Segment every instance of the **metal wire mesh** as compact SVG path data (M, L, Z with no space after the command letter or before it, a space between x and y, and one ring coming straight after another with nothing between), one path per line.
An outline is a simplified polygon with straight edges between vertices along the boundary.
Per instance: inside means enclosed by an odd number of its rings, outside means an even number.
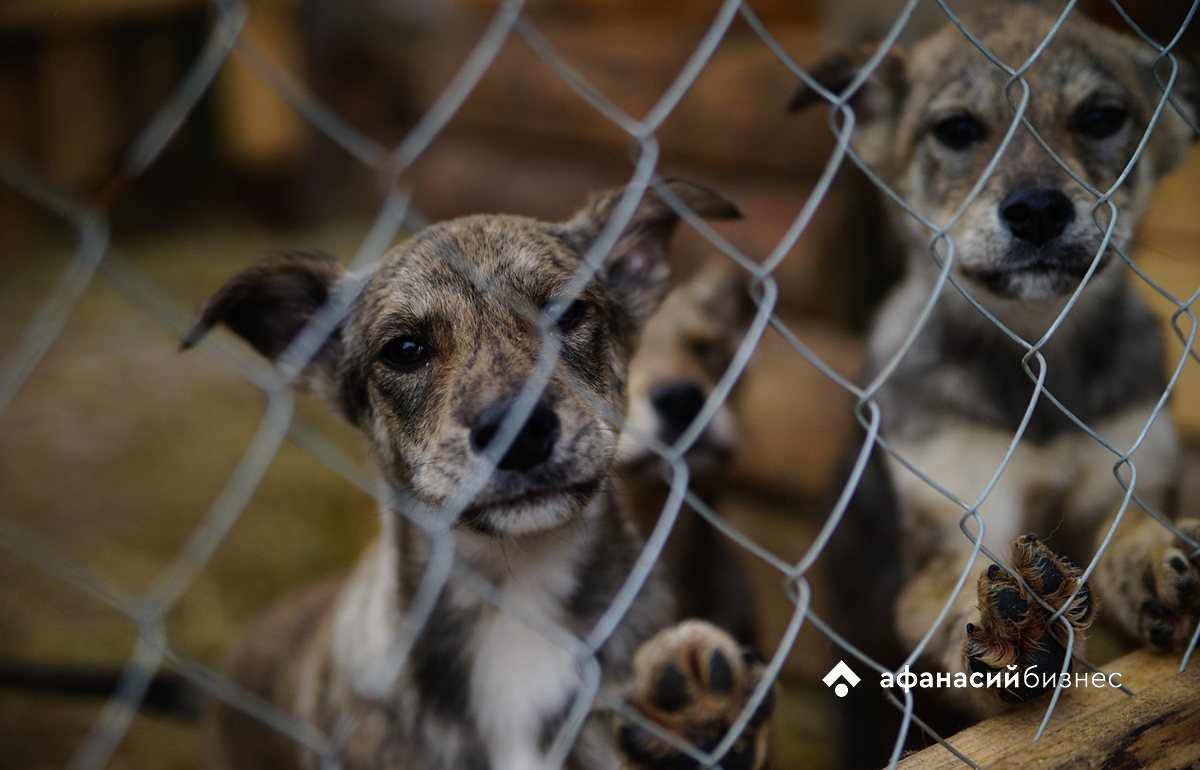
M239 463L182 549L145 592L131 594L5 518L0 518L0 547L127 617L138 637L119 684L70 764L78 770L106 767L126 734L156 672L167 665L211 695L258 718L316 754L323 768L339 768L338 741L241 689L222 674L173 647L164 623L169 613L227 538L285 441L291 440L352 485L420 526L433 544L430 559L404 623L404 641L393 654L397 671L422 631L446 582L455 578L502 611L513 614L572 655L583 671L577 698L551 746L547 767L561 765L597 699L672 743L705 766L712 766L729 749L773 684L804 623L812 625L850 656L881 674L889 670L839 637L811 608L810 570L841 523L873 450L882 449L962 509L962 532L974 545L954 592L967 590L974 563L983 556L1021 577L982 544L983 521L978 512L1014 455L1039 399L1051 402L1113 456L1113 473L1126 492L1117 522L1144 509L1173 531L1174 527L1138 498L1133 455L1147 434L1150 422L1132 446L1114 446L1044 391L1047 364L1041 350L1074 307L1107 248L1175 307L1173 321L1184 350L1149 421L1158 420L1188 358L1195 358L1196 294L1178 298L1152 280L1111 237L1118 213L1110 197L1126 180L1163 111L1172 109L1178 65L1172 51L1184 29L1164 45L1149 39L1113 0L1133 31L1159 52L1161 96L1138 151L1109 190L1093 189L1039 137L1048 157L1095 196L1094 221L1105 233L1104 242L1083 282L1044 338L1029 344L988 312L952 276L956 253L950 230L980 194L1019 132L1037 133L1026 117L1031 90L1023 75L1052 42L1077 2L1067 2L1051 32L1025 63L1002 62L967 29L943 0L936 0L944 13L1007 77L1013 119L991 162L948 222L927 222L862 161L849 146L857 121L849 101L871 77L909 21L919 0L908 1L886 37L843 93L830 93L788 55L746 1L724 1L685 65L650 110L640 117L627 114L592 86L552 46L518 0L500 2L469 56L439 97L396 147L387 149L366 136L278 67L242 35L251 8L237 0L209 0L215 15L206 45L182 82L130 147L119 172L96 201L77 200L20 159L0 155L0 179L75 230L78 241L73 255L19 340L0 365L0 410L7 408L57 341L99 273L129 300L176 335L183 335L190 313L171 295L110 247L106 212L127 185L153 165L232 55L240 58L314 128L375 174L385 195L373 225L350 264L352 268L369 267L381 258L405 226L416 229L425 222L409 205L408 172L446 127L509 40L518 38L605 120L629 136L634 166L625 194L569 286L573 296L592 278L634 214L638 201L651 187L698 233L745 272L758 309L729 366L690 428L669 447L652 436L638 437L667 464L670 493L657 524L616 599L592 630L582 637L528 616L461 561L443 523L469 505L533 408L559 355L555 335L545 334L538 363L470 482L435 519L417 515L415 501L403 490L380 490L371 474L296 417L291 383L345 314L357 287L347 286L328 301L272 368L215 338L203 344L204 351L267 394L267 408ZM683 744L631 710L615 694L601 691L597 651L614 629L651 573L685 501L731 540L777 571L795 608L780 643L770 656L764 680L722 742L710 751ZM704 223L657 176L660 147L656 134L709 63L739 16L795 76L829 103L829 125L837 143L805 205L770 253L756 257L741 252ZM844 487L807 552L793 563L738 530L690 490L688 467L683 459L740 379L769 324L792 349L856 399L856 417L867 432ZM938 281L920 316L892 361L863 386L846 379L823 360L774 312L779 292L774 273L812 222L839 170L849 162L858 165L880 189L929 230L931 256L940 263ZM908 351L942 293L958 291L1025 351L1022 363L1036 389L1023 420L980 498L962 501L894 450L880 435L881 413L875 397ZM908 694L892 700L905 716L891 761L896 764L912 723L925 730ZM935 625L905 661L914 665L935 631ZM1053 716L1061 685L1046 707L1042 730ZM940 737L929 733L969 765L976 765ZM1197 641L1194 634L1180 667L1186 667ZM1074 640L1061 610L1048 607ZM937 622L944 620L955 597L947 597ZM1108 548L1116 522L1100 550Z

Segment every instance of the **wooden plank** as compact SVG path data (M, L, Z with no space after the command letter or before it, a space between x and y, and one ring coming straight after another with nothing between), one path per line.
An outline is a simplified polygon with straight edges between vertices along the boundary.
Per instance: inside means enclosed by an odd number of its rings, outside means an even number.
M37 30L48 27L83 26L115 21L129 17L171 13L186 9L197 9L204 5L203 0L4 0L0 5L0 31L13 32Z
M1065 725L1047 733L1037 744L1015 750L991 766L996 770L1011 770L1061 767L1065 765L1082 768L1120 768L1124 770L1195 767L1200 760L1200 699L1196 696L1200 683L1200 666L1193 666L1187 671L1146 689L1134 697L1094 714L1084 723Z
M743 29L726 37L691 88L656 132L666 163L696 163L733 172L811 178L824 164L832 147L824 110L818 108L790 115L785 108L800 82L750 30ZM628 157L630 138L583 99L519 39L507 43L451 124L451 130L474 132L492 138L544 142L549 140L622 159ZM538 26L549 43L593 87L629 116L642 119L662 96L688 60L706 31L706 25L656 19L612 20L605 18L589 24L551 20ZM465 59L476 40L470 34L454 39L440 34L416 43L403 53L414 73L414 104L422 110L430 107ZM821 35L809 25L783 25L773 30L784 48L798 58L801 65L811 66L825 46Z
M53 35L41 52L38 70L38 99L37 130L45 169L52 178L78 191L87 191L112 170L118 146L118 116L111 52L99 38L73 35Z
M1200 225L1196 217L1198 201L1196 190L1200 190L1200 151L1193 149L1184 165L1162 181L1155 190L1153 201L1139 231L1138 244L1133 256L1137 265L1151 278L1176 297L1186 299L1200 288ZM1185 367L1174 393L1171 406L1176 425L1190 443L1200 443L1200 368L1192 362ZM1184 349L1170 325L1176 306L1143 281L1133 277L1134 286L1159 317L1162 323L1168 357L1168 368L1172 371ZM1191 325L1185 316L1181 325L1186 335Z
M0 67L0 147L19 156L28 155L32 131L31 108L33 101L32 85L20 67ZM34 220L30 201L9 185L0 185L0 256L13 251L25 241Z
M1200 261L1196 261L1197 233L1191 230L1167 230L1147 226L1142 232L1141 238L1143 245L1134 255L1135 263L1154 280L1175 296L1185 300L1200 287ZM1173 392L1171 407L1176 426L1189 443L1200 443L1200 366L1190 361L1184 368ZM1165 342L1168 374L1172 373L1185 348L1171 327L1171 316L1177 309L1175 305L1146 283L1134 277L1134 287L1160 319ZM1190 329L1190 320L1185 316L1180 318L1180 327L1186 337Z
M575 0L565 3L560 0L529 0L524 9L537 21L549 17L622 18L626 19L667 18L677 20L696 20L711 21L718 13L722 4L721 0L655 0L651 3L644 0ZM763 22L784 21L803 21L809 23L819 23L823 14L822 5L814 0L754 0L753 11ZM457 0L456 4L478 15L490 15L496 12L495 0Z
M1136 694L1131 698L1117 688L1065 688L1043 739L1032 742L1050 700L1042 698L975 725L951 737L948 742L983 768L1063 766L1083 768L1107 766L1127 768L1187 766L1187 761L1174 764L1142 764L1143 759L1180 756L1153 736L1153 732L1161 724L1164 738L1180 736L1180 730L1192 729L1192 736L1200 735L1195 725L1200 717L1200 665L1194 664L1177 676L1179 657L1138 650L1101 667L1107 673L1121 673L1120 682ZM966 766L945 748L938 744L906 757L898 766L903 770L963 770ZM1135 763L1109 765L1091 749L1110 752L1106 756L1116 760L1121 746L1136 746ZM1182 743L1200 759L1200 741L1193 739ZM1144 738L1136 734L1139 729L1147 731Z
M240 57L232 57L224 67L217 81L217 96L220 107L220 124L227 154L240 171L267 174L283 171L303 153L312 137L312 132L305 120L297 113ZM303 66L304 56L298 18L299 4L293 0L259 0L249 15L243 34L279 67L299 80L304 81Z

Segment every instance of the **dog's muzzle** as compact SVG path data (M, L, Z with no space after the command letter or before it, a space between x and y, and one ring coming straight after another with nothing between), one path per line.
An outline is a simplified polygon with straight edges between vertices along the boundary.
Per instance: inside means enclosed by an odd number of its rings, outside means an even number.
M1000 216L1013 237L1036 246L1040 246L1060 237L1075 217L1074 206L1066 195L1056 189L1038 188L1028 188L1013 192L1000 204Z
M981 282L997 295L1018 298L1043 298L1072 292L1091 267L1098 244L1066 234L1076 217L1074 204L1063 192L1050 188L1024 188L1011 193L998 207L998 218L1010 236L1009 244L1000 258L985 266L963 267L967 274ZM1107 255L1100 260L1103 265Z
M498 470L524 472L539 466L551 457L560 434L560 421L555 411L540 400L531 411L523 425L519 428L508 449L497 463ZM487 407L479 413L471 427L470 434L471 447L478 454L482 454L495 438L505 418L513 407L510 402Z
M650 393L650 401L659 420L658 438L666 444L674 444L690 426L702 409L707 399L700 388L687 380L668 383L657 387Z
M699 386L687 380L681 380L660 385L652 391L650 399L659 423L657 436L664 444L673 445L678 441L699 415L707 401L707 396ZM709 425L697 438L687 452L686 459L692 465L721 462L731 454L732 449L723 433L713 425Z

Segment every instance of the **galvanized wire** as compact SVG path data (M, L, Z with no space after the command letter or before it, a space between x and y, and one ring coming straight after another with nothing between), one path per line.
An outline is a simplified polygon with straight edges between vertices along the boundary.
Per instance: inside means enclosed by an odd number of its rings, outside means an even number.
M232 53L314 129L376 175L382 198L379 213L349 265L350 274L271 367L215 335L199 348L268 396L264 415L233 473L177 555L142 594L131 594L10 521L0 517L0 547L129 618L138 636L118 687L72 758L72 768L105 768L125 736L155 672L168 665L205 692L271 726L318 756L323 769L340 767L338 749L360 726L349 717L332 737L250 694L221 674L172 647L164 619L222 545L288 439L349 484L376 498L386 517L407 517L430 541L429 560L387 662L397 675L451 579L569 653L581 668L580 687L548 751L547 767L563 764L591 712L607 707L668 742L705 767L716 767L766 698L806 621L837 647L878 674L898 674L859 650L811 611L810 571L843 521L873 451L883 452L961 510L960 529L970 546L964 567L927 633L905 658L904 667L918 661L984 557L1024 582L1004 558L984 546L983 507L1019 448L1038 404L1053 406L1114 456L1113 475L1124 493L1117 515L1084 575L1090 576L1132 503L1196 550L1197 544L1139 497L1133 456L1161 415L1187 361L1197 360L1195 293L1180 299L1147 275L1114 239L1119 212L1111 197L1127 180L1165 110L1172 109L1198 128L1173 96L1181 67L1173 51L1200 3L1194 2L1181 29L1164 45L1150 39L1113 0L1131 30L1158 52L1154 73L1162 92L1134 155L1108 190L1095 189L1062 159L1027 120L1031 89L1024 75L1053 43L1077 3L1070 0L1025 62L1002 62L956 17L944 0L935 0L947 17L1009 80L1004 91L1014 114L991 158L954 213L944 222L928 221L859 157L851 145L858 122L852 101L868 85L913 16L919 0L907 0L884 38L842 93L829 92L798 64L744 0L724 0L682 68L643 117L628 115L557 52L519 0L502 0L459 71L399 144L388 149L350 123L242 35L252 7L238 0L209 0L215 13L207 42L182 81L129 148L118 171L95 200L77 200L22 159L0 156L0 180L67 223L78 235L75 251L14 346L0 362L0 412L7 408L57 341L98 274L133 305L180 337L188 326L188 309L109 246L107 211L173 140ZM366 469L296 417L291 384L347 315L365 279L404 229L417 230L426 220L410 206L409 170L441 135L504 48L518 40L602 119L631 139L633 167L626 189L563 292L572 299L597 275L648 192L653 190L692 229L743 271L756 311L727 368L691 425L669 446L653 436L634 436L661 460L669 492L658 521L611 605L583 637L525 612L458 556L450 526L483 488L538 401L558 362L560 342L550 317L541 319L541 347L532 371L467 482L440 508L432 511L407 490L382 487ZM794 607L780 642L770 654L764 678L722 740L709 752L687 744L629 707L620 694L605 690L597 652L617 628L648 580L685 503L730 540L779 573L781 588ZM757 258L738 249L689 208L657 174L661 150L657 133L709 65L739 15L766 48L806 86L827 102L834 147L803 206L770 252ZM866 431L847 479L805 553L793 564L745 534L690 489L686 457L743 377L769 325L793 351L854 398L854 416ZM899 347L868 382L858 385L821 359L776 312L779 290L775 272L810 226L847 159L929 234L929 256L937 271L932 289ZM889 384L946 291L958 292L1003 334L1023 348L1021 363L1034 389L1002 459L976 499L962 500L903 456L884 436L878 394ZM951 230L977 201L1021 132L1028 132L1056 165L1097 199L1091 214L1103 238L1088 271L1049 329L1035 342L1026 341L985 308L953 274L958 252ZM1134 276L1174 305L1172 324L1184 348L1165 388L1132 446L1116 447L1045 390L1047 363L1041 351L1065 322L1106 255L1115 253ZM972 768L978 765L915 715L912 693L886 694L903 715L889 766L896 766L913 724ZM1073 656L1095 671L1074 646L1074 630L1062 615L1075 596L1057 608L1040 601L1067 633L1066 673ZM1057 684L1034 741L1045 731L1062 691ZM1183 670L1200 638L1199 628L1180 663Z

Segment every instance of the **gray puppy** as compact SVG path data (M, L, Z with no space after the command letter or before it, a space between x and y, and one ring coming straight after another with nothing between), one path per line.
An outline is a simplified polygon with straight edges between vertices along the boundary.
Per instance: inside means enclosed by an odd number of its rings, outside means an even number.
M1096 605L1077 568L1028 531L1054 536L1054 547L1081 564L1089 562L1111 525L1125 493L1111 473L1118 456L1087 435L1051 398L1121 451L1138 444L1136 492L1148 506L1169 516L1179 463L1178 443L1168 417L1149 422L1164 388L1164 353L1155 319L1129 286L1121 259L1105 250L1076 304L1045 345L1045 389L1003 474L980 508L987 547L1004 554L1013 544L1010 565L1054 608L1075 596L1064 616L1082 639ZM947 284L925 325L879 391L883 437L899 455L969 506L978 500L998 470L1030 404L1035 386L1020 364L1025 350ZM907 53L892 51L853 102L859 121L853 147L919 215L934 223L950 222L983 173L1015 115L1004 92L1008 78L957 29L949 25ZM954 243L952 275L973 298L1022 339L1035 343L1050 331L1100 251L1105 231L1092 220L1096 197L1058 166L1026 129L1019 127L995 172L948 232ZM1114 184L1135 152L1161 95L1151 71L1155 50L1073 14L1025 75L1030 87L1027 118L1049 146L1088 184L1102 192ZM886 609L904 652L913 649L934 626L970 556L971 544L959 529L965 509L890 456L874 467L890 479L866 484L877 495L861 514L894 518L900 546L893 606ZM1032 669L1040 675L1057 671L1064 661L1064 630L1011 574L981 558L925 650L941 671L963 675ZM1109 620L1136 638L1163 649L1185 643L1200 613L1200 573L1187 545L1134 505L1129 510L1091 578ZM903 236L908 254L906 275L879 312L870 337L868 377L884 371L899 354L936 286L940 266L930 255L931 231L895 206L895 230ZM1168 105L1133 169L1111 198L1118 212L1112 242L1128 247L1158 179L1181 162L1194 137L1183 119ZM1051 29L1055 17L1033 5L1001 3L965 19L966 25L1001 60L1015 66L1025 61ZM849 84L866 53L834 56L818 69L817 77L836 92ZM1173 96L1190 117L1197 111L1197 74L1183 61ZM986 690L950 688L965 714L983 715L997 708ZM1004 687L995 692L1005 701L1023 701L1048 689L1041 676L1037 687ZM1200 534L1196 519L1175 523L1188 536ZM794 108L816 101L807 89L796 97Z
M350 311L298 380L364 433L383 479L394 488L408 488L435 514L482 472L488 480L447 529L459 560L494 585L509 615L452 579L401 667L405 613L430 560L431 543L418 526L396 512L383 510L381 538L347 579L322 585L283 601L238 644L227 667L237 682L330 735L347 768L531 770L546 767L548 750L585 680L580 660L532 626L551 626L585 638L614 601L643 545L609 487L619 439L611 418L625 407L627 369L643 324L668 289L664 252L678 216L653 193L647 194L601 270L576 299L563 294L585 253L608 222L623 190L595 197L565 224L501 215L467 217L429 227L388 253L367 276L348 277L333 258L282 254L236 275L207 302L187 343L222 322L270 359L278 357L327 298L360 280ZM673 626L673 598L655 573L598 650L603 686L625 692L629 704L687 741L712 747L740 712L763 670L727 633L697 620ZM675 767L689 760L635 724L614 724L612 713L595 712L569 755L567 767L586 769ZM233 768L315 766L315 758L235 709L221 708L215 721L222 762ZM544 390L495 466L483 458L537 361L545 329L562 347ZM765 758L767 705L723 761L755 769ZM707 190L676 181L671 188L701 216L737 217L736 207Z

